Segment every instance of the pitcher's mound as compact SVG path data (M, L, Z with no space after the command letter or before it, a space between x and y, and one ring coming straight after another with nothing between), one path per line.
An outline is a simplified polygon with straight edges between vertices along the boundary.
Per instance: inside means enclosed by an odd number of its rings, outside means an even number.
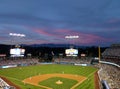
M63 82L59 80L55 82L57 83L55 84L60 84L58 85L63 84Z

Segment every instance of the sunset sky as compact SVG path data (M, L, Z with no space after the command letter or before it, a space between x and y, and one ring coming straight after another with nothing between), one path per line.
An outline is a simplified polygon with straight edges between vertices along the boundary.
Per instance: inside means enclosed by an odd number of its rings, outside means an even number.
M0 44L46 44L50 43L55 44L66 44L71 43L83 46L93 46L91 45L109 46L114 43L120 43L120 0L0 0ZM10 36L9 33L17 33L24 34L27 36L23 37L18 37ZM71 36L70 35L74 36L76 35L80 37L76 39L65 39L65 36Z

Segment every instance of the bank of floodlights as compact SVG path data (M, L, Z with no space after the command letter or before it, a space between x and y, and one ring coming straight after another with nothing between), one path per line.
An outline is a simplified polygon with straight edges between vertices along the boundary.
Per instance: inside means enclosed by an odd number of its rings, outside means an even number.
M20 41L20 38L22 38L26 36L25 34L15 33L9 33L9 35L13 38L11 42L15 44L15 43ZM14 46L18 48L21 46L18 44L18 43ZM15 41L17 42L14 42Z
M10 36L21 37L25 37L25 34L13 33L9 33Z
M64 37L66 38L64 39L70 39L72 42L74 39L78 39L80 37L77 35L69 35ZM72 44L70 47L71 48L73 48ZM74 42L73 43L74 45Z
M68 35L70 36L65 36L66 39L75 39L80 37L78 36L73 35L75 36Z

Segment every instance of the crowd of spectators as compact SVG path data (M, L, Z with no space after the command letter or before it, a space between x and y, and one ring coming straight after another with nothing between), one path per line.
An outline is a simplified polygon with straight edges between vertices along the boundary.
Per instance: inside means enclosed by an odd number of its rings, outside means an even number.
M76 64L74 63L79 64L90 64L91 60L92 59L86 58L56 58L55 57L54 62L60 63L58 62L64 63L62 62L66 63L64 62L68 63L71 63Z
M110 89L120 89L120 68L117 67L112 65L105 64L101 64L98 66L102 69L99 71L100 80L104 80L107 81L108 85L109 85Z
M0 78L0 89L9 89L10 85L7 84L4 80Z
M21 58L9 59L5 58L7 59L3 58L5 59L0 59L0 66L4 66L11 65L23 66L28 65L26 66L31 65L39 64L41 62L40 59L36 58ZM73 63L82 64L90 64L90 61L92 61L88 58L80 58L82 59L78 58L69 58L65 57L67 58L53 58L53 61L51 62L57 63L61 62L62 64L63 62L66 63L64 62L69 63L75 64Z
M39 63L38 60L40 59L34 58L17 58L15 59L1 59L0 62L0 66L13 65L23 66L22 65L24 66L25 65L34 65Z
M120 89L120 68L118 67L116 67L112 65L104 64L100 64L99 67L101 68L100 75L100 76L102 80L106 80L108 83L110 87L110 89ZM102 53L102 61L104 61L118 64L119 66L120 64L120 44L112 44L114 45L110 45L112 46L108 48Z

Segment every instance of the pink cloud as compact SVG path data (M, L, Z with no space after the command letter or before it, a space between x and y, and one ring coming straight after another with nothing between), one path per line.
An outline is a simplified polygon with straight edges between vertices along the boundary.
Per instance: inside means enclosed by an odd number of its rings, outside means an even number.
M53 32L58 33L56 34L63 38L68 35L79 35L78 32L70 30L71 29L58 29Z
M47 41L43 40L38 40L33 43L47 43L51 42L52 39L56 44L56 42L61 43L70 43L83 44L87 44L85 45L90 44L94 44L102 42L109 42L112 40L110 39L104 38L100 36L92 34L83 33L79 31L75 31L68 29L54 29L50 30L46 29L40 29L36 28L38 29L34 29L32 30L39 34L41 34L45 36L49 36L49 38L47 38ZM80 37L77 39L65 39L66 34L67 35L77 35Z
M108 23L113 23L111 24L116 23L120 22L120 19L111 19L106 22Z
M66 33L71 32L67 29L58 29L54 32L62 33Z
M39 34L46 35L47 36L51 36L53 35L49 33L42 29L38 29L34 31L37 32Z
M52 36L50 37L58 36L53 32L54 31L49 29L43 28L45 29L38 28L34 28L33 31L39 34L41 34L45 36Z
M106 38L104 38L100 36L92 34L82 33L78 31L75 31L66 29L62 30L64 29L60 29L55 31L58 32L62 34L62 36L69 35L77 35L80 37L77 39L72 39L66 40L70 42L70 41L74 43L85 44L93 44L97 42L99 43L100 42L110 42L111 40L110 38L110 40Z

